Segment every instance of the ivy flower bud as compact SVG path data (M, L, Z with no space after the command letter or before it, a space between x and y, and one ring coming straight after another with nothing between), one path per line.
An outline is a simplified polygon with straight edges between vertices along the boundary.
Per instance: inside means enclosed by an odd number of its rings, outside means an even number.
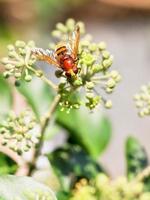
M56 26L57 29L62 32L65 33L67 32L67 30L66 26L61 23L57 23Z
M93 89L95 85L94 84L93 82L87 82L86 85L87 89Z
M107 100L105 103L105 107L109 109L112 107L112 101L111 100Z
M51 33L53 37L59 38L60 36L61 38L61 32L57 30L53 30L55 31L51 31L53 32Z
M112 64L112 60L109 58L110 59L105 59L102 64L103 64L103 65L105 69L109 68Z
M92 65L93 64L95 60L94 56L90 54L86 54L83 59L83 63L84 63L88 66Z
M82 84L82 80L80 79L78 79L74 81L74 86L81 86Z
M149 115L150 115L150 91L149 84L142 86L140 92L134 96L134 99L136 107L137 107L139 116L143 117Z
M26 45L24 41L17 40L15 44L15 46L20 48L24 48Z
M102 52L102 55L104 59L108 59L110 57L110 53L109 52L105 50L105 51Z
M106 82L108 83L106 84L108 88L114 88L116 85L116 81L115 83L114 79L110 79Z
M104 42L100 42L98 45L98 46L101 51L106 49L106 43Z
M97 50L97 45L94 43L92 43L89 47L90 51L92 51L92 52Z
M101 71L103 68L104 67L100 64L96 64L92 66L92 69L93 73L97 73Z
M66 26L70 32L71 31L74 29L75 25L75 20L71 18L67 20L66 22Z
M2 59L2 63L3 63L5 68L4 77L7 78L10 76L12 76L16 78L18 82L18 80L23 79L26 81L31 81L33 72L35 71L35 75L37 71L32 68L36 60L35 61L35 56L33 56L32 51L34 44L31 40L27 44L23 41L16 41L15 45L8 45L7 50L8 48L8 57L6 57ZM17 82L14 83L17 85Z
M24 79L26 80L24 81L30 82L32 80L32 76L30 75L26 75Z
M17 116L16 115L16 114L11 112L10 115L8 115L7 119L1 124L0 133L1 135L2 133L2 143L3 145L7 145L8 143L8 147L20 154L28 150L37 143L38 137L34 131L35 127L37 127L37 123L33 123L34 116L30 115L32 114L28 111L19 114L21 115ZM30 148L29 145L28 145L30 142Z
M16 48L12 45L8 45L7 47L8 51L14 51L15 49Z
M14 68L15 67L11 64L6 64L5 67L6 70L10 70Z

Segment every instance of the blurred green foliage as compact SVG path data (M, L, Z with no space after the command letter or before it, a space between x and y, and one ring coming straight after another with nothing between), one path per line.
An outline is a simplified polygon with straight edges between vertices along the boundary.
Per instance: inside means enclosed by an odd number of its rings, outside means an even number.
M147 167L149 163L148 162L148 157L144 148L139 142L138 140L133 137L128 137L126 143L126 152L127 168L127 175L129 179L132 179L140 173L143 169Z
M50 154L48 154L48 157L51 163L53 168L57 175L60 181L62 190L69 193L70 189L73 188L75 183L83 177L88 179L89 180L95 177L98 173L103 171L102 167L94 160L90 157L90 155L85 152L81 147L77 145L68 144L63 147L58 148L53 152Z
M126 143L126 151L127 169L127 175L129 179L130 180L134 179L140 173L147 167L148 167L149 163L148 156L144 148L139 142L136 138L132 137L128 137ZM144 188L146 191L150 191L150 175L149 173L147 177L147 174L146 177L143 177Z
M0 175L5 174L14 174L17 170L18 166L17 165L14 161L4 154L0 152Z
M45 113L45 112L50 105L53 97L53 95L52 91L48 85L44 83L39 79L35 78L32 82L28 83L25 82L18 87L17 88L19 92L23 95L26 100L27 104L31 107L37 118L38 120L42 114Z
M0 106L1 104L0 109L0 119L2 119L8 112L8 111L12 109L13 101L12 89L10 85L8 83L2 76L1 74L0 77Z
M94 158L98 158L103 151L104 151L108 144L110 140L111 136L111 126L110 121L106 118L102 118L101 114L99 114L99 116L92 115L94 114L89 114L89 111L83 110L85 111L79 110L72 110L69 115L64 112L59 112L56 120L59 125L66 129L69 134L69 141L72 143L79 144L83 148ZM99 119L97 121L96 117Z

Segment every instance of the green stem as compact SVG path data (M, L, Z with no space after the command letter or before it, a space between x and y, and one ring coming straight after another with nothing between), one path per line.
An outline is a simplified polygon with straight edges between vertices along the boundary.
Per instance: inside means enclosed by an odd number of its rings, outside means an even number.
M45 82L56 91L58 90L58 86L53 83L53 82L48 79L47 79L43 74L40 78ZM32 71L36 76L38 72L33 68L27 65L27 68Z
M58 87L51 81L44 76L42 76L41 79L45 82L55 90L57 91L58 89Z
M57 107L61 97L59 94L54 98L54 101L52 103L49 111L46 115L44 120L43 121L42 123L41 121L41 137L40 137L38 145L34 153L33 158L31 162L31 163L28 175L31 175L33 171L36 167L36 162L38 158L41 153L42 147L43 147L44 139L44 135L47 127Z

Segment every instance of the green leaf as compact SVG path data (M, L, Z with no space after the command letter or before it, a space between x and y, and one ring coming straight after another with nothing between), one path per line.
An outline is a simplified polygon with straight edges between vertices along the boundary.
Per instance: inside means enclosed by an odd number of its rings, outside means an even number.
M2 76L1 74L0 76L0 106L1 104L0 109L0 118L1 118L7 114L7 113L12 107L13 102L12 89L9 84Z
M17 165L12 159L0 152L0 175L5 174L14 174L15 173L17 169Z
M45 113L49 107L52 100L53 95L51 90L50 87L41 80L37 78L34 78L31 82L27 83L25 82L21 82L21 84L18 88L19 92L24 96L28 104L33 110L38 119L39 119L41 115Z
M99 155L104 151L108 144L111 138L111 126L110 122L107 118L103 117L100 116L102 115L95 116L94 114L90 113L87 111L76 110L72 110L69 115L64 112L59 112L56 120L59 125L66 129L69 135L71 143L75 143L80 145L94 158L98 158Z
M70 196L72 195L68 192L66 192L62 190L61 190L57 192L57 199L60 200L67 200L71 198Z
M27 177L20 177L9 175L5 175L7 176L0 176L0 199L7 200L32 200L39 199L52 200L56 200L56 198L54 194L51 189L44 185L35 181L31 178Z
M129 179L130 179L134 178L137 174L141 172L144 168L148 166L148 158L144 148L143 147L138 141L138 140L133 137L128 137L126 143L125 149L126 153L127 170L127 173Z
M55 151L48 155L48 157L50 161L55 172L59 179L63 189L66 191L70 191L68 190L74 185L77 180L84 177L84 178L89 179L94 178L98 173L103 171L103 169L99 166L97 162L90 157L80 146L76 145L66 145L65 147L59 148L55 150Z

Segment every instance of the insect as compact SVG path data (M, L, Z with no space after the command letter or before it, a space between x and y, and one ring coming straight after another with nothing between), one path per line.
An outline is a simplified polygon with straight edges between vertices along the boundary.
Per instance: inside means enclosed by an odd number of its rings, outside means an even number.
M44 50L41 48L34 48L32 51L33 53L39 60L44 61L56 67L60 68L64 71L66 76L69 77L76 76L76 75L78 72L77 61L78 63L78 49L80 37L80 29L78 25L75 28L75 29L72 34L73 35L69 35L69 39L67 44L67 42L61 42L57 44L54 52L53 52L49 50L50 49Z

